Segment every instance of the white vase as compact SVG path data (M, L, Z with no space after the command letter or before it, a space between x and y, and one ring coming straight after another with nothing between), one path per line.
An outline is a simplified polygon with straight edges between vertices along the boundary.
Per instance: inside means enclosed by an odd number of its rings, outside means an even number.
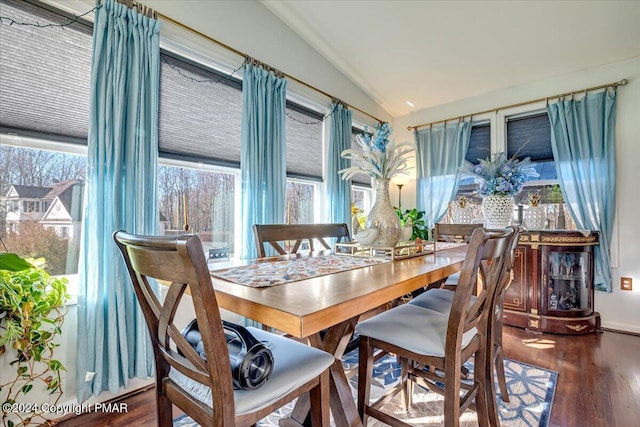
M488 229L503 229L511 224L514 204L514 198L512 197L497 195L493 195L489 196L484 196L482 203L482 209L485 221L483 226Z
M400 239L400 241L410 241L413 233L413 227L411 226L406 226L401 228Z
M384 247L394 247L400 239L400 222L397 214L391 204L389 197L389 180L385 179L376 179L375 183L376 195L376 199L372 208L367 217L366 225L366 229L377 228L379 231L377 238L371 246Z

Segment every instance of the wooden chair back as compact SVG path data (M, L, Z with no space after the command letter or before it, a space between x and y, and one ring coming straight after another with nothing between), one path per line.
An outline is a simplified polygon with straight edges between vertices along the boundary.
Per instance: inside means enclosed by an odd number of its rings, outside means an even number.
M234 391L229 352L215 293L200 239L196 235L172 236L138 236L117 230L113 237L123 256L148 327L154 352L156 372L156 397L158 412L158 425L162 427L173 427L172 404L176 405L199 424L209 426L251 426L275 410L309 391L311 404L311 418L314 425L328 425L329 415L329 377L328 370L293 389L275 396L268 403L253 410L236 414L236 399L250 399L251 393L261 393L262 389L246 391L242 389L236 397ZM205 360L197 353L181 334L173 321L187 287L190 293L204 349ZM211 400L205 404L182 387L169 375L172 368L186 377L185 382L201 389L200 385L207 387L211 390ZM171 283L163 302L156 296L151 285L151 278Z
M510 227L504 231L486 231L482 228L476 228L472 233L467 254L462 268L452 304L448 324L446 357L454 357L460 350L460 345L463 334L475 328L482 337L486 339L493 310L493 305L497 291L502 285L514 234L514 230ZM478 293L471 304L471 294Z
M435 223L433 231L433 239L436 243L437 241L448 242L459 242L468 243L474 230L483 227L483 224L459 224Z
M227 347L215 293L200 240L194 235L160 237L138 236L119 231L114 234L114 240L122 253L147 324L153 346L156 370L156 389L159 411L171 411L171 401L200 423L212 422L211 409L193 398L168 377L170 369L174 368L189 378L211 388L213 415L225 425L231 425L235 423L233 386ZM206 363L185 339L174 324L174 318L187 286L190 291L206 355ZM160 301L151 287L150 278L171 283L164 301ZM159 419L166 415L159 413Z
M369 415L394 426L406 425L378 409L397 391L404 393L404 407L410 406L413 392L412 381L417 382L421 385L444 394L444 426L458 426L460 415L475 400L481 425L486 425L489 408L487 402L489 376L491 367L487 363L490 352L488 346L495 293L502 280L514 231L512 228L501 231L488 231L477 227L472 233L456 291L452 293L453 299L449 307L448 321L444 330L438 327L442 314L435 310L424 310L420 314L409 304L392 309L389 313L396 311L395 318L390 314L385 315L389 322L387 326L377 326L374 339L365 333L367 320L360 325L360 353L358 409L365 425ZM399 384L374 404L369 404L373 353L374 348L396 354L401 360L401 380ZM411 328L410 322L420 315L434 320L425 324L437 331L435 337L431 336L422 343L418 337L413 344L420 352L403 347L406 340L400 338L405 331ZM470 384L461 383L461 370L464 362L474 356L474 381ZM483 283L479 295L472 299L472 294L479 282ZM444 342L444 351L441 355L440 342ZM425 370L422 366L429 366L434 369ZM403 346L398 346L396 342L403 342ZM444 374L436 373L437 369Z
M280 255L284 255L288 253L297 253L301 248L302 242L307 241L311 252L318 249L314 242L318 243L321 249L329 250L333 249L325 239L332 238L336 238L338 242L349 240L349 231L346 223L332 223L330 224L255 224L253 227L255 240L259 258L267 256L265 245L269 245ZM288 250L284 250L288 246Z

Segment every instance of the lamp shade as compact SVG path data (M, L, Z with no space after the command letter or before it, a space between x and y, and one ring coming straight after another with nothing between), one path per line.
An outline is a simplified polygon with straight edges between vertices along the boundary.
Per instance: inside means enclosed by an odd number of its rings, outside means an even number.
M397 174L391 178L391 181L394 185L399 186L403 186L407 184L411 178L407 175L403 174Z

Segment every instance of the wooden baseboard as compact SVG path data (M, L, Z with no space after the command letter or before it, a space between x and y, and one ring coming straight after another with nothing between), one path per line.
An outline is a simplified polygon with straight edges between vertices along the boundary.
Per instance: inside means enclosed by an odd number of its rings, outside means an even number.
M141 393L147 392L147 391L155 388L155 383L151 383L140 387L126 392L115 396L100 403L102 403L106 405L121 402ZM72 412L71 412L61 417L53 420L52 419L50 425L55 426L71 419L79 416Z
M636 336L640 337L640 333L631 331L619 330L610 328L602 327L601 329L602 331L613 332L627 335Z

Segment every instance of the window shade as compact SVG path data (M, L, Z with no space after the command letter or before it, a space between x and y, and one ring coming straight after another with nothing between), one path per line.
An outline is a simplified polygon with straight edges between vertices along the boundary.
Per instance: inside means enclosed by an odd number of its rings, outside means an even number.
M367 174L357 174L352 177L352 184L356 184L367 187L372 187L372 178ZM357 139L359 137L363 137L364 131L356 128L352 128L351 141L351 148L358 151L361 151L360 145L358 144Z
M480 159L485 159L491 155L490 130L490 123L480 125L472 125L469 145L465 159L466 160L474 164L478 164Z
M85 143L87 139L90 96L92 33L91 24L76 23L66 27L41 28L19 25L0 25L0 127L1 131L56 140L70 140ZM242 113L242 82L236 78L227 79L216 72L164 51L161 56L159 107L159 148L161 156L240 168L240 140ZM286 124L288 176L318 180L322 180L323 148L323 115L288 101ZM23 1L3 0L0 4L0 14L21 22L60 23L67 22L63 15ZM218 83L208 83L201 80L210 80Z
M512 119L508 119L507 124L507 156L521 158L529 156L534 161L553 161L553 155L551 145L551 135L550 124L547 113L544 114Z
M286 113L286 154L287 176L322 181L323 173L323 114L310 111L291 102L287 102Z
M212 71L163 53L161 57L159 112L159 145L160 155L166 157L183 156L187 159L240 168L240 140L242 113L242 99L241 82L237 80L229 80Z
M0 126L11 132L27 131L31 134L78 138L86 142L88 131L88 122L90 98L92 28L84 24L75 23L64 28L57 27L43 28L21 25L0 25ZM68 22L64 16L23 1L3 0L0 4L0 14L20 22L59 23Z

